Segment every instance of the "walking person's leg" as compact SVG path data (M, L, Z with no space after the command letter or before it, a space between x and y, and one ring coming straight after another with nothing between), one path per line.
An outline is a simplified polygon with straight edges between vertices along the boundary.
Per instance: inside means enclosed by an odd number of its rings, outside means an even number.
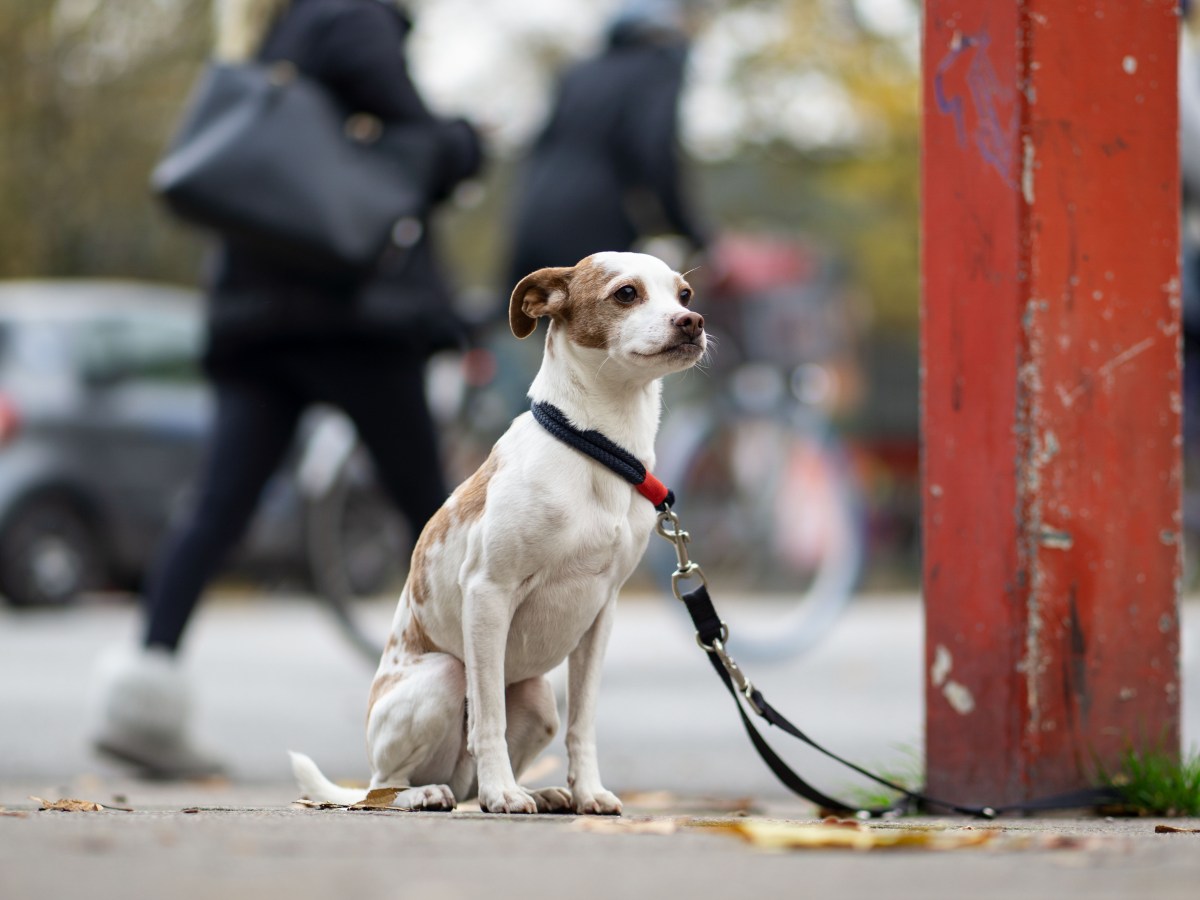
M101 721L95 744L98 749L141 767L146 774L162 777L194 777L215 772L221 767L194 748L187 732L189 714L188 693L174 654L201 595L243 533L255 509L263 487L279 465L290 444L304 403L287 391L250 381L218 381L215 386L216 413L205 465L199 480L196 502L190 515L165 543L148 578L144 605L145 627L141 649L111 654L100 664Z
M354 423L359 436L370 453L380 482L409 522L415 537L446 499L448 493L439 453L435 426L426 401L424 360L372 348L341 365L325 367L329 377L322 379L322 399L342 409Z

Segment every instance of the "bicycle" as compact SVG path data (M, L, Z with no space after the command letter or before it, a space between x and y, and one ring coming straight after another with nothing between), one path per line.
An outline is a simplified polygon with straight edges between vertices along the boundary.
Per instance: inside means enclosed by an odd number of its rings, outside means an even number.
M311 411L304 427L297 476L304 503L304 539L308 552L310 585L317 601L327 607L346 639L372 664L380 659L388 621L403 585L416 535L377 482L372 462L348 417L333 408L319 407ZM499 394L501 384L481 324L476 324L470 349L443 353L431 359L426 377L430 408L441 436L445 470L452 485L459 482L479 466L510 416L506 401Z
M339 411L319 406L310 413L311 421L306 429L296 476L304 503L303 537L307 550L309 581L315 597L326 606L349 642L370 661L377 661L383 651L382 632L370 621L366 602L392 589L397 592L407 569L408 553L413 542L410 528L378 484L370 460L349 419Z
M862 492L849 454L828 412L838 399L840 381L836 359L845 356L848 340L839 275L834 265L791 242L724 241L716 250L723 281L704 311L717 338L717 371L706 390L678 405L668 401L669 412L660 433L657 475L676 492L676 508L712 581L736 595L771 596L776 607L766 627L739 625L736 638L738 655L761 662L793 657L813 648L835 623L853 595L863 569L866 522ZM660 583L673 567L670 548L654 540L644 563Z

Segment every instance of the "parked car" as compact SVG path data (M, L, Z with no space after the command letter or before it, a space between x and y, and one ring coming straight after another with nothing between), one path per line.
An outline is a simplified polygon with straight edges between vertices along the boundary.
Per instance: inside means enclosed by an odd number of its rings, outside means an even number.
M97 280L0 281L0 593L14 606L60 605L96 589L137 589L169 525L185 507L202 458L211 412L211 397L197 365L203 337L201 296L194 290L156 284ZM230 565L251 576L314 584L312 541L305 520L313 499L298 480L309 438L329 411L309 417L289 461L267 487L255 519ZM369 477L363 491L377 502L352 506L376 517L368 529L348 515L343 529L353 537L374 568L352 573L354 591L364 594L381 588L405 553L403 529L386 505ZM353 558L345 554L323 553L321 565Z

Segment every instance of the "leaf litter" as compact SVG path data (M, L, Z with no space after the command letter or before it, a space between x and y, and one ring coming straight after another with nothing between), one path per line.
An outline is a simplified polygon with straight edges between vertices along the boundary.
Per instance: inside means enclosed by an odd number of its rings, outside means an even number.
M92 801L70 798L51 801L32 795L28 798L39 805L39 811L84 812L98 812L108 810L127 812L132 812L132 808L111 805L107 806Z
M829 818L819 823L804 823L762 819L709 822L703 826L716 831L734 835L757 848L770 851L803 850L851 850L856 851L899 850L946 851L985 847L1000 850L1069 850L1084 851L1113 846L1110 839L1103 837L1083 837L1058 833L1050 834L1011 833L1000 827L977 828L972 825L951 825L943 823L874 826L860 821Z
M293 801L292 805L303 808L321 810L391 810L399 812L407 812L392 805L402 788L389 787L383 788L371 789L363 799L353 804L344 804L327 801L318 801L303 797Z

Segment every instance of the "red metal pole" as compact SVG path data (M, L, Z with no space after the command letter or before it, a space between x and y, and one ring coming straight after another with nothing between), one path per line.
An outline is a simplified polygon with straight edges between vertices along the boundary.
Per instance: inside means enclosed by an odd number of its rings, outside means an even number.
M928 790L959 801L997 804L1093 783L1098 760L1111 768L1128 747L1179 752L1178 600L1180 568L1180 304L1178 270L1177 19L1174 0L1028 0L1016 3L927 0L925 7L923 144L922 383Z

